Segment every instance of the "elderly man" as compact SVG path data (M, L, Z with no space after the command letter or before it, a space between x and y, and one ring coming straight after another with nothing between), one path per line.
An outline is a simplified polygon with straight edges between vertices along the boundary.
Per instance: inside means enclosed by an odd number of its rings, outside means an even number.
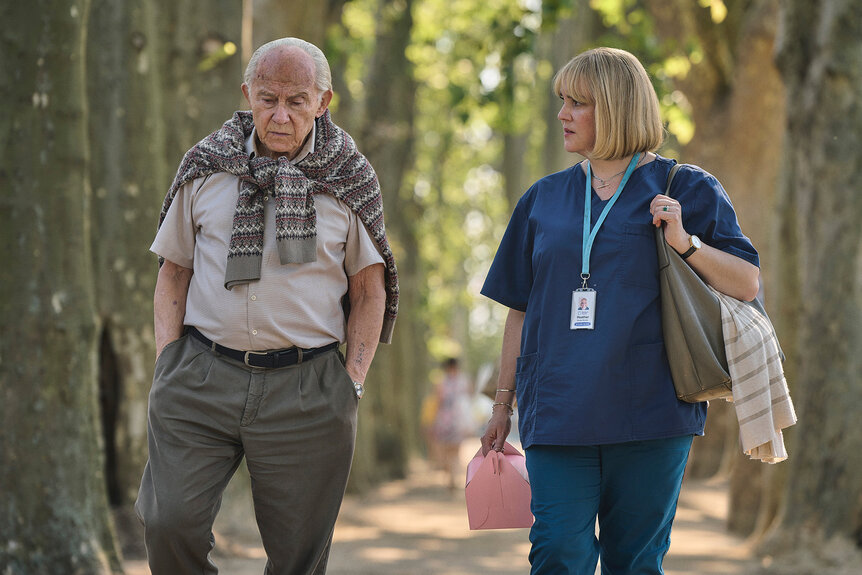
M159 229L151 249L162 258L154 299L157 359L149 406L149 457L135 508L145 526L149 563L153 575L218 573L209 556L214 544L211 528L225 487L244 456L251 478L256 518L268 557L266 574L324 574L333 530L346 484L354 447L357 406L378 341L389 342L397 310L397 278L394 260L385 235L381 197L376 175L349 135L332 123L327 107L332 97L330 70L321 50L300 39L286 38L263 45L252 55L241 87L252 112L240 112L186 154L164 203Z

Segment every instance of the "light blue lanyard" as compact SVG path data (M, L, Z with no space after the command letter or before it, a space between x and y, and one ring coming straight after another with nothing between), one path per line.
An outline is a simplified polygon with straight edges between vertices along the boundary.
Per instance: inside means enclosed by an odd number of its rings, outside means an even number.
M618 199L626 184L638 163L641 153L636 153L631 160L616 191L607 204L600 215L594 227L590 230L591 218L591 202L592 188L591 183L592 177L590 163L586 162L586 179L582 255L582 268L581 277L583 281L583 288L587 288L587 281L590 276L590 256L593 244L597 234L612 207Z

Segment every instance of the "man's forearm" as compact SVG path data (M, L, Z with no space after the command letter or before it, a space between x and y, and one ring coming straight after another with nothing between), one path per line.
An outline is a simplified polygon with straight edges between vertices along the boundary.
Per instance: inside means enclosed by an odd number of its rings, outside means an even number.
M166 260L160 269L157 280L154 298L154 325L156 345L156 358L160 355L164 347L181 336L184 322L187 295L192 274L192 270L178 265Z
M347 326L346 369L354 381L364 382L378 345L383 321L386 297L385 293L383 264L377 264L367 267L349 278L349 287L348 292L351 306Z

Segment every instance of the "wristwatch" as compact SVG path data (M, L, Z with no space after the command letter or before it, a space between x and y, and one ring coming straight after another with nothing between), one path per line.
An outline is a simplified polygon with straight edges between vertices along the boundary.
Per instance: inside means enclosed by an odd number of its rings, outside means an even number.
M682 259L684 260L690 256L696 251L702 247L702 243L700 239L695 235L690 235L689 241L690 247L684 253L680 254Z
M364 386L361 382L355 381L353 381L353 385L355 393L358 399L360 399L363 397L365 390Z

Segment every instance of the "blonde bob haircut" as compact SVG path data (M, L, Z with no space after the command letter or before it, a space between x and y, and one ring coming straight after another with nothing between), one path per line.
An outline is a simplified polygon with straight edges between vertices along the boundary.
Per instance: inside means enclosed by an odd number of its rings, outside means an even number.
M596 140L591 155L594 159L613 160L624 158L638 152L655 151L661 146L664 136L657 96L647 73L636 57L624 50L600 47L579 54L558 71L554 79L554 92L561 97L568 96L579 102L595 105L595 124Z

